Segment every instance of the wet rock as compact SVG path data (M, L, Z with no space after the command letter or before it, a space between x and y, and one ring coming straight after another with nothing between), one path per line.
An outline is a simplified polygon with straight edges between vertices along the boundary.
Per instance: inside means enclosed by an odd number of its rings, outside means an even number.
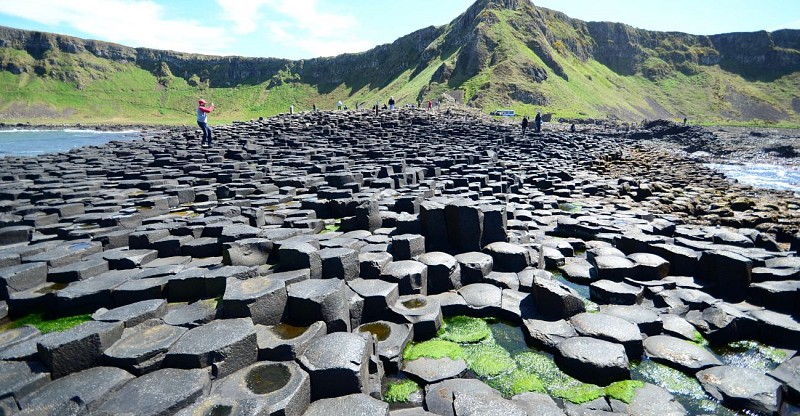
M466 362L462 359L455 360L448 358L435 359L423 357L413 360L404 362L402 369L405 374L421 383L426 384L436 383L440 381L459 377L464 374L467 368Z
M690 342L666 335L656 335L645 339L643 345L647 356L653 360L685 372L694 373L700 370L714 366L723 365L714 355L704 348Z
M764 414L776 414L780 408L782 401L782 388L781 383L754 369L729 366L716 366L698 372L696 376L707 393L727 406L736 409L746 409Z
M310 376L311 380L311 399L315 401L326 398L342 396L349 394L365 392L368 388L369 376L369 361L370 353L373 349L372 338L346 332L335 332L314 340L299 359L299 363Z
M652 384L647 383L642 387L636 389L627 410L629 414L633 415L650 416L680 416L688 414L687 410L680 404L672 394L663 388Z
M253 364L238 371L214 383L210 394L229 399L234 399L247 408L253 414L267 414L302 415L308 407L310 402L310 379L307 373L301 369L299 365L291 361L287 362L274 362L266 361Z
M554 355L557 363L566 372L576 378L585 382L603 385L630 378L630 373L628 369L628 359L623 345L589 337L580 336L566 339L557 345Z
M788 399L790 400L797 401L800 397L800 356L795 356L788 360L783 362L775 369L766 374L784 384L788 392Z
M160 415L174 413L190 404L208 392L211 386L211 382L208 371L201 369L184 370L180 369L167 368L150 373L131 381L111 395L103 399L94 410L98 414L117 414Z
M431 412L439 415L450 416L455 416L454 403L457 394L462 393L482 393L491 394L500 397L499 393L479 380L471 379L452 379L425 386L425 407Z
M551 352L555 350L558 344L565 339L578 336L574 328L569 321L563 320L550 321L535 319L523 319L523 329L527 342L533 345Z
M287 324L281 323L274 325L256 325L255 329L257 337L258 347L258 360L285 361L293 360L301 356L311 342L318 338L323 337L326 333L326 326L324 322L318 321L307 327L303 326L294 326Z

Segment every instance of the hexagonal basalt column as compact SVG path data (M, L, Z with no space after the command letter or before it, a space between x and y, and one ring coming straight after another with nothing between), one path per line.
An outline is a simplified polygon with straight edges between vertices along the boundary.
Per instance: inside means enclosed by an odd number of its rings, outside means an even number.
M265 361L246 367L215 383L211 391L212 395L235 399L240 402L246 401L251 414L282 414L288 416L303 415L310 402L310 376L294 362L273 362Z
M194 328L183 335L169 350L164 361L164 367L184 368L186 369L212 367L213 374L218 377L223 377L257 361L257 339L252 321L248 317L239 319L219 319L205 325Z
M372 334L377 342L377 353L383 363L385 370L390 373L394 373L398 371L400 363L402 359L402 354L406 346L413 338L413 327L409 324L402 325L386 321L376 321L359 326L355 331L362 333L368 333Z
M255 324L276 324L281 321L287 301L287 292L283 281L264 277L257 277L243 280L233 277L228 277L222 302L223 315L227 318L235 318L250 317Z
M299 363L309 374L311 378L311 398L315 401L323 398L336 397L348 394L366 392L369 380L369 359L373 346L371 337L345 332L338 332L316 339L299 359Z
M418 295L400 296L397 301L391 308L400 320L407 322L413 325L414 340L417 341L427 340L433 337L441 326L443 319L441 309L438 301L432 298Z
M288 299L288 317L292 324L301 325L310 325L317 321L323 321L327 324L328 332L343 331L350 331L350 316L349 305L347 301L344 281L337 279L311 279L292 284L287 287Z
M326 335L327 328L324 322L319 321L307 326L295 326L284 323L269 326L263 325L256 325L256 332L258 340L259 360L263 360L284 361L293 360L302 355L313 340Z

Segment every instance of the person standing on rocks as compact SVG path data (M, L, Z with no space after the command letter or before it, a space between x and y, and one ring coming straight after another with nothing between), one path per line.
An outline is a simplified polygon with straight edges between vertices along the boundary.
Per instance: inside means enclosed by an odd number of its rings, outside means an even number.
M534 119L534 125L535 133L540 133L541 131L542 118L540 112L537 112L537 114Z
M522 134L523 138L525 137L529 123L529 119L528 119L527 115L525 115L522 120L522 125L521 123L522 129Z
M337 103L337 108L338 110L342 110L342 102L340 99Z
M430 112L431 111L433 107L433 103L432 100L429 100L428 103L427 108Z
M207 115L214 110L214 104L212 103L206 108L206 102L203 98L198 101L199 104L197 110L197 122L198 126L202 129L203 134L201 142L201 146L207 147L212 145L212 131L207 123Z
M391 110L393 110L395 106L395 101L393 97L394 96L390 96L390 98L388 102L389 108Z

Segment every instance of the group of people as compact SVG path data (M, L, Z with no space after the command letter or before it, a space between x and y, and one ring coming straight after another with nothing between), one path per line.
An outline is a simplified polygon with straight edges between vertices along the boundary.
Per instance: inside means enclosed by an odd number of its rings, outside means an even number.
M542 118L541 113L537 112L533 122L534 126L534 133L541 133ZM529 120L527 115L525 115L522 120L522 135L525 136L527 132L529 125Z

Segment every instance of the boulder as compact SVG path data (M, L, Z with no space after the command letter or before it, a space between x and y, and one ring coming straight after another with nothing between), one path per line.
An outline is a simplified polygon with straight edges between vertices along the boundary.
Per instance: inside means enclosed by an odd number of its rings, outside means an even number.
M783 399L783 389L781 383L755 369L730 366L716 366L697 372L696 377L700 382L704 390L714 398L728 407L735 409L742 409L769 415L778 413Z
M643 343L646 355L653 360L673 368L690 373L695 373L700 370L714 366L723 365L713 354L704 348L691 342L666 335L657 335L646 338Z
M633 360L640 359L643 351L642 342L642 336L638 326L626 320L615 316L602 313L582 313L574 316L570 319L570 322L578 334L582 336L600 339L623 345L629 358Z
M630 378L629 363L623 345L589 337L578 336L566 339L557 345L554 355L557 364L566 372L576 378L585 382L601 385L605 385Z

